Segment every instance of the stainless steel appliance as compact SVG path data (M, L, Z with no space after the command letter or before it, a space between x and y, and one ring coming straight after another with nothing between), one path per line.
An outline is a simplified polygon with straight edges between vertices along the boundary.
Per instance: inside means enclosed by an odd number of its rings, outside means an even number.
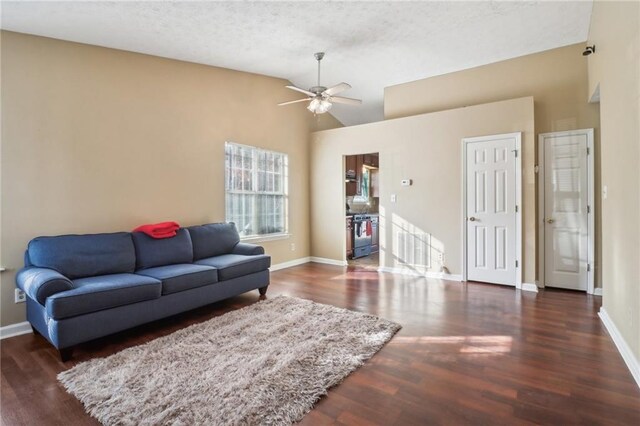
M371 219L370 215L353 215L353 240L354 244L353 259L367 256L371 254L372 244L372 231L373 231Z

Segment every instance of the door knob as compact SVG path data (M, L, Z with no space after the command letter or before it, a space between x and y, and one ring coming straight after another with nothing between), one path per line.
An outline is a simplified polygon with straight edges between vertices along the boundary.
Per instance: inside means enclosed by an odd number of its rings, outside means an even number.
M476 218L474 217L469 217L469 221L476 221Z
M556 221L553 219L549 218L548 220L547 218L547 223L550 224L554 223Z

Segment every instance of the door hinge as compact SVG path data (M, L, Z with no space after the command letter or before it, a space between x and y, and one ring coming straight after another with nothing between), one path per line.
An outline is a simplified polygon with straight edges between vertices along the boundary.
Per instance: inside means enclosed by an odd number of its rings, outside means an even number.
M535 165L534 168L534 173L539 173L539 165Z
M590 149L588 146L586 149L587 155L590 155Z
M515 209L516 214L518 211L518 207L516 204Z
M591 211L590 212L590 207L588 204L587 209L587 210L588 215Z
M516 149L512 151L514 152L516 159L518 156L518 150Z
M515 267L518 268L519 264L518 260L516 260L515 263Z
M590 265L591 264L587 264L587 271L590 271L591 270Z

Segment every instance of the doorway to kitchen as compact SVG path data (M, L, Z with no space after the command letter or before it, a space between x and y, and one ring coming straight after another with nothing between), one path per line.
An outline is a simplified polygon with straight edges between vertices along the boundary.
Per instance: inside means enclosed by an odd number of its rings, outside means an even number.
M353 269L373 271L377 272L379 265L379 251L380 247L379 230L379 153L374 153L361 154L344 156L345 206L345 222L346 256L349 267Z

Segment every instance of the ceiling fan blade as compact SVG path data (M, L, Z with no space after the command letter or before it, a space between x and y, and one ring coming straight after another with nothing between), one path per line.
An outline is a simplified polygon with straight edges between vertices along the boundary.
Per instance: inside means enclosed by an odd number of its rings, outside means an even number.
M279 102L278 106L282 106L296 103L301 102L308 101L311 99L307 98L303 98L305 99L299 99L297 100L280 103Z
M297 91L311 97L315 97L316 95L316 94L307 90L302 89L295 86L285 86L286 88Z
M351 88L351 85L348 84L343 82L329 88L324 91L323 94L330 96L340 93L347 90Z
M330 100L331 102L350 105L358 105L362 104L362 100L358 99L349 98L343 97L331 97Z

